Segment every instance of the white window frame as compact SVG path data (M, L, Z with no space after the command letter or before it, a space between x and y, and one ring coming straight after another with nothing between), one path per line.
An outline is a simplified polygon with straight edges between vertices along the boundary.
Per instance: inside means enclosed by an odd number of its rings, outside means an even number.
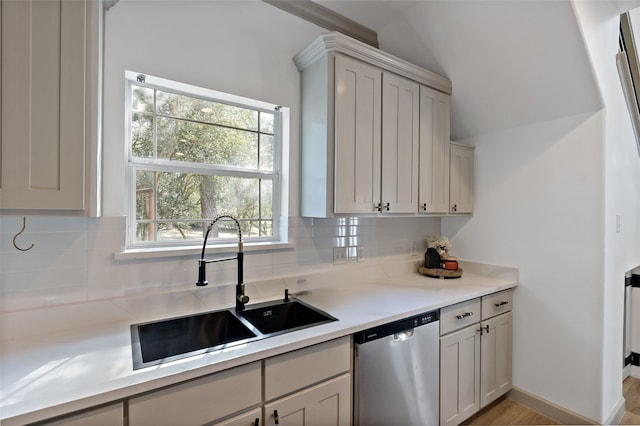
M125 71L126 86L125 95L125 144L127 164L126 171L126 191L127 225L126 248L124 252L116 253L116 258L125 258L131 255L142 257L159 257L176 255L178 251L189 250L183 254L191 254L194 250L201 248L202 240L170 241L136 241L136 168L142 166L147 170L163 170L163 164L171 163L175 171L175 163L165 160L154 159L142 160L133 158L131 140L131 85L137 85L167 91L191 97L197 97L230 105L257 110L274 114L273 155L273 172L256 171L253 175L265 175L273 180L272 195L272 221L273 237L242 237L247 249L279 248L288 246L288 209L287 198L281 195L288 194L289 108L265 102L178 82L131 71ZM236 247L237 240L209 239L207 247L216 248L223 251L231 247ZM200 168L191 162L179 171L190 173L211 171L204 166ZM243 176L243 172L229 172L229 175ZM144 82L139 81L140 76L144 77Z

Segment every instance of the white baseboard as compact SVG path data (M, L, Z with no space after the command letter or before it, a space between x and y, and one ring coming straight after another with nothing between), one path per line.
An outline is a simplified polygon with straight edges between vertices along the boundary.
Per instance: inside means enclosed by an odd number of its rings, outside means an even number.
M561 424L568 425L597 425L601 422L597 422L582 416L556 404L515 387L509 391L508 397L517 402L555 421ZM622 412L624 415L624 400L622 400ZM617 422L608 424L619 424Z
M603 424L608 425L619 425L621 421L625 414L625 400L623 396L619 401L617 405L616 409L614 409L609 418L605 419Z

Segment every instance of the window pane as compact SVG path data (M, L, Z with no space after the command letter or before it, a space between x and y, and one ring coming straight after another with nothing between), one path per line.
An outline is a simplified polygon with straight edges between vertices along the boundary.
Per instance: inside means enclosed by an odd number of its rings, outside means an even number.
M201 179L196 175L183 173L175 173L157 172L157 190L158 194L157 207L157 217L160 219L202 219L200 201L200 183Z
M159 117L157 127L158 158L197 163L205 163L228 166L257 169L257 133L239 130L169 118Z
M274 132L274 114L270 113L262 112L260 114L260 130L261 132L273 134Z
M143 158L153 158L153 117L147 114L133 113L132 116L131 130L132 152L133 156Z
M163 115L218 124L250 130L258 131L258 113L257 111L186 96L165 92L157 91L157 113Z
M269 179L261 179L260 186L261 184L261 206L260 217L263 219L272 219L273 217L272 201L273 193L273 181Z
M157 240L168 241L199 240L203 238L206 231L206 225L201 222L177 221L159 221L158 223Z
M136 240L142 242L151 241L155 241L155 226L154 222L142 222L136 224Z
M272 221L261 221L260 224L261 229L260 230L261 233L260 236L265 237L273 236L273 225Z
M153 89L146 88L137 86L132 86L132 103L131 107L133 111L146 112L152 113L154 109L153 108Z
M260 170L269 171L273 171L273 136L262 134L260 136L260 154L259 152L260 160L259 159L260 166Z
M137 170L136 173L136 220L147 220L155 218L155 172Z
M157 240L194 239L203 239L203 221L211 220L220 213L228 213L238 218L245 235L258 236L260 213L263 219L272 220L270 193L273 182L265 179L202 175L197 174L139 171L135 174L137 178L136 217L138 221L138 241L153 241L154 235L153 225L139 222L157 220ZM263 202L267 207L260 207L259 186L261 190Z

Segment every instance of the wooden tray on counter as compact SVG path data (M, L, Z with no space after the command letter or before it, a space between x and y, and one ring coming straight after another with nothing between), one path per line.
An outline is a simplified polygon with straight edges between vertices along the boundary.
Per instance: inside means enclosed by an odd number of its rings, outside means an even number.
M426 268L422 265L418 267L419 273L426 276L434 278L445 279L459 278L463 275L463 271L460 267L456 270L450 270L439 268Z

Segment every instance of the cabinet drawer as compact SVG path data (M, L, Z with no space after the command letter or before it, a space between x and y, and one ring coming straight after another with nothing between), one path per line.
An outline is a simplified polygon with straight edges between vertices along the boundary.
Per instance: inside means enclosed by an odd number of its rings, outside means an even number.
M505 312L511 311L513 304L513 290L509 289L482 297L482 320L484 320Z
M269 400L303 388L340 374L349 371L351 366L351 341L349 336L298 350L274 357L265 360L264 380L265 384L265 400Z
M131 399L129 403L129 426L146 425L165 425L169 426L182 425L201 425L261 403L261 370L260 361L234 368L143 395L139 397Z
M445 307L441 309L440 326L440 336L472 324L479 322L481 318L481 301L479 297L478 298Z

